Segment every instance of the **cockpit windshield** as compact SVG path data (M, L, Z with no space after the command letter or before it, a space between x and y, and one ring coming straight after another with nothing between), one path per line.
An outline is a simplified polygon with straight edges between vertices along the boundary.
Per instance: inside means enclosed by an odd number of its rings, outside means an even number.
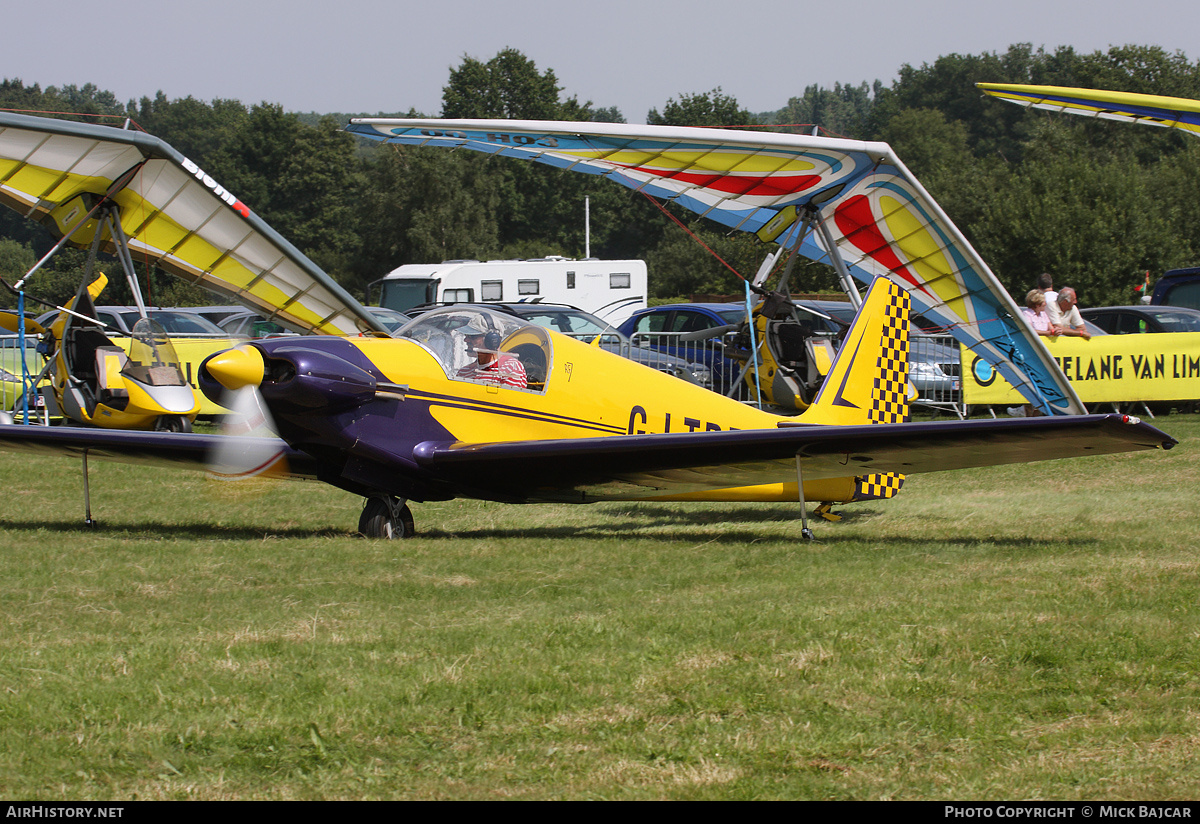
M182 386L186 385L177 355L166 331L157 321L145 318L137 321L132 330L128 361L122 369L122 373L139 382L153 386Z
M497 385L509 388L543 391L551 370L552 348L549 336L543 328L526 323L523 319L477 307L455 307L451 306L426 313L400 329L394 336L414 340L435 356L449 379Z

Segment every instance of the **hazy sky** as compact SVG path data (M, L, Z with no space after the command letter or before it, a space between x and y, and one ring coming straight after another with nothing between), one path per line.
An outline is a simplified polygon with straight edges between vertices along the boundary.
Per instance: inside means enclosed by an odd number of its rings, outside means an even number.
M291 111L364 112L417 110L436 116L449 71L467 54L485 61L507 46L520 50L543 70L552 67L565 93L602 107L617 106L630 122L645 122L646 112L681 94L721 88L751 112L778 109L810 84L891 82L902 63L918 66L949 53L978 54L1026 41L1048 49L1069 44L1083 53L1123 44L1156 45L1200 60L1200 5L1194 0L1013 0L997 3L942 0L831 2L760 0L739 3L665 0L610 0L606 2L463 0L436 3L405 0L88 0L6 3L0 77L48 86L91 83L113 92L122 101L162 91L169 97L230 98L247 103L274 102Z

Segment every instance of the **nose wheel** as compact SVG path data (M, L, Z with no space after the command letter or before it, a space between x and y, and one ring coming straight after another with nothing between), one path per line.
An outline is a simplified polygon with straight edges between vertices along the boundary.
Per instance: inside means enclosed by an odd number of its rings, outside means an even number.
M360 517L358 530L363 535L369 538L399 539L412 537L415 533L414 521L410 510L405 501L391 496L376 496L367 499Z

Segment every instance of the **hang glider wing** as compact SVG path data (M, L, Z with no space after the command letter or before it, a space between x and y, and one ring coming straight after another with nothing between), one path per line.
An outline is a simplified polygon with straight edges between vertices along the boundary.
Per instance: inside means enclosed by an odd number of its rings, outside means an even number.
M1200 137L1200 101L1189 99L1123 92L1064 87L983 83L976 86L986 94L1023 106L1111 120L1140 123L1181 130Z
M990 363L1031 402L1048 414L1077 414L1084 408L1046 349L1020 315L1018 307L949 218L885 143L731 130L567 122L388 119L354 119L347 128L351 132L388 143L459 148L536 161L564 169L606 176L622 185L677 204L735 230L753 233L762 240L792 247L810 259L831 261L829 247L863 284L882 274L911 292L914 310L949 328L957 339Z
M464 495L515 501L574 501L641 498L744 486L795 482L797 455L806 481L893 472L906 474L1172 447L1176 441L1160 431L1135 419L1115 414L853 426L782 425L776 429L473 444L428 442L417 444L411 454L423 477L433 478ZM0 449L97 458L152 466L204 469L223 436L36 426L0 425ZM289 477L313 479L322 474L317 460L274 439L244 439L238 442L252 446L273 446L285 454Z
M190 283L195 283L300 330L326 334L353 334L363 330L386 331L364 308L312 262L194 162L154 136L115 128L0 112L0 202L37 221L59 238L74 230L69 243L87 248L96 229L95 206L115 202L134 261L154 264Z

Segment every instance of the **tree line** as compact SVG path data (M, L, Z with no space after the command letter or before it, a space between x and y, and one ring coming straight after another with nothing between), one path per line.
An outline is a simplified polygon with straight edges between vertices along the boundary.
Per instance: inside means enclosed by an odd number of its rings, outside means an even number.
M1018 43L1003 53L942 56L931 64L901 66L896 82L808 87L776 111L751 113L721 89L681 94L647 113L647 123L689 126L757 126L888 142L979 251L1011 293L1020 297L1043 270L1077 289L1086 306L1131 302L1145 274L1200 263L1200 144L1183 133L1028 111L981 95L975 82L1010 82L1112 89L1200 99L1200 63L1153 46L1127 46L1083 54L1064 46L1051 51ZM461 258L580 257L584 251L583 199L591 201L591 253L602 258L645 258L656 298L741 291L736 276L643 196L598 178L474 153L375 145L339 130L351 114L287 113L277 104L155 96L124 103L93 85L42 88L7 78L0 85L0 109L71 114L54 115L121 126L127 120L202 163L206 170L354 294L366 298L367 285L398 265ZM507 48L488 61L467 57L448 74L440 117L625 121L617 107L599 107L564 94L552 69L541 70L519 51ZM42 228L10 212L0 215L0 278L18 279L52 243ZM734 269L752 275L769 248L678 210L675 215ZM58 257L30 288L53 300L63 300L77 288L85 254L78 251ZM210 295L159 273L147 273L150 297L160 305L210 303ZM793 288L806 291L836 289L830 268L814 262L793 273ZM125 287L114 278L105 301L126 302ZM376 115L419 116L412 110Z

